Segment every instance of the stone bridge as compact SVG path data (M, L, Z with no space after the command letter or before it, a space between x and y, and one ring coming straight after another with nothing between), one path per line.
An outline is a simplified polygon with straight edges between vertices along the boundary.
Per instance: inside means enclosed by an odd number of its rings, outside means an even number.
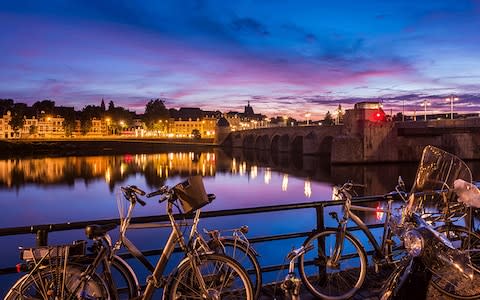
M277 127L271 127L232 132L223 144L236 148L263 150L267 150L272 152L287 153L302 153L308 155L330 155L332 147L332 142L335 137L341 135L343 127L342 125L332 126L317 126Z
M463 159L473 160L480 159L480 118L399 122L375 122L356 118L351 113L349 118L345 120L343 125L325 126L272 127L232 132L227 136L222 145L227 147L266 151L270 153L317 155L328 158L333 163L357 163L419 161L423 148L427 145L433 145L455 154Z

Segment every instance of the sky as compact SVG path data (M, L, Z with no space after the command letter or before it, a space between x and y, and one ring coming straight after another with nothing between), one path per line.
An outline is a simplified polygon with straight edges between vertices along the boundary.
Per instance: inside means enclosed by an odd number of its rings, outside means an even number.
M312 119L322 119L326 111L334 111L339 104L347 110L360 101L382 101L386 112L423 113L425 101L429 112L450 112L451 106L445 98L453 95L458 98L453 105L456 112L480 112L480 1L473 0L371 1L366 0L308 1L226 1L180 0L90 1L84 0L14 1L0 0L0 98L10 98L30 104L42 99L52 99L59 105L73 106L78 110L89 104L99 105L102 98L141 113L149 99L164 98L168 108L199 107L205 110L241 111L249 100L255 111L269 116L288 115L301 119L309 112Z

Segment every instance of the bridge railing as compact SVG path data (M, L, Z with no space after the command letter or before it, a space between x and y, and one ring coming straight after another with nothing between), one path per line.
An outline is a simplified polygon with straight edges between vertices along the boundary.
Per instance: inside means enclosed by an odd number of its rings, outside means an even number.
M290 211L302 209L314 209L316 217L316 228L312 228L308 231L251 237L249 235L249 240L252 244L306 237L314 229L322 230L326 228L324 210L328 207L341 205L344 202L340 200L327 200L321 201L254 207L202 212L201 218L209 218L245 215L264 213L272 213L284 211ZM109 224L114 223L119 224L120 220L117 218L113 219L106 219L64 223L35 225L6 228L0 228L0 237L30 234L35 235L36 243L39 246L48 245L48 233L63 231L83 229L90 224ZM158 216L133 217L131 223L138 223L161 222L168 221L168 215L156 215ZM353 203L362 204L385 201L385 196L379 196L357 197L352 200ZM287 266L283 263L268 266L262 265L262 272L270 272L283 269ZM161 255L163 249L141 250L145 256ZM0 268L0 275L10 274L16 272L15 266ZM382 224L373 224L367 227L374 228L382 227ZM126 253L119 255L125 258L130 258L131 254ZM192 219L192 215L186 217ZM354 226L351 230L357 230ZM289 252L287 249L285 255Z

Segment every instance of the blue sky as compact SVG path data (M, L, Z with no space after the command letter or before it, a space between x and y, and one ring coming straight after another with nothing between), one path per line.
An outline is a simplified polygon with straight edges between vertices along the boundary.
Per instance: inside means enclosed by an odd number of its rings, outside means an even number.
M0 60L2 67L0 74L0 98L10 98L30 104L40 99L53 99L57 104L74 106L79 109L88 104L97 104L104 98L142 113L149 98L167 98L167 107L195 106L208 110L241 110L249 100L256 111L272 116L288 114L300 118L309 111L313 119L322 118L326 110L333 111L338 104L350 109L356 101L375 99L382 100L386 110L401 111L405 102L406 112L424 111L420 104L426 99L431 103L428 110L449 113L450 106L444 98L452 94L460 98L455 104L456 111L480 111L479 83L480 75L480 1L415 1L140 1L0 1Z

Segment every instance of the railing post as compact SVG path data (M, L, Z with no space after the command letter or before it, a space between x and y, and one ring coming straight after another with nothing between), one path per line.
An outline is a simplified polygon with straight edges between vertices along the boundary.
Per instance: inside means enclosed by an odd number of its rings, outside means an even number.
M44 229L38 229L36 233L36 245L39 246L47 246L48 242L48 231Z
M322 205L316 207L316 217L317 225L316 227L318 231L322 231L325 230L324 217L324 206Z
M318 233L325 230L324 213L324 206L323 204L315 208L317 209L316 210L317 228ZM320 237L317 241L318 245L317 253L316 254L316 258L323 257L324 257L325 253L325 239ZM325 265L324 265L319 264L318 269L320 279L326 272L326 270Z

